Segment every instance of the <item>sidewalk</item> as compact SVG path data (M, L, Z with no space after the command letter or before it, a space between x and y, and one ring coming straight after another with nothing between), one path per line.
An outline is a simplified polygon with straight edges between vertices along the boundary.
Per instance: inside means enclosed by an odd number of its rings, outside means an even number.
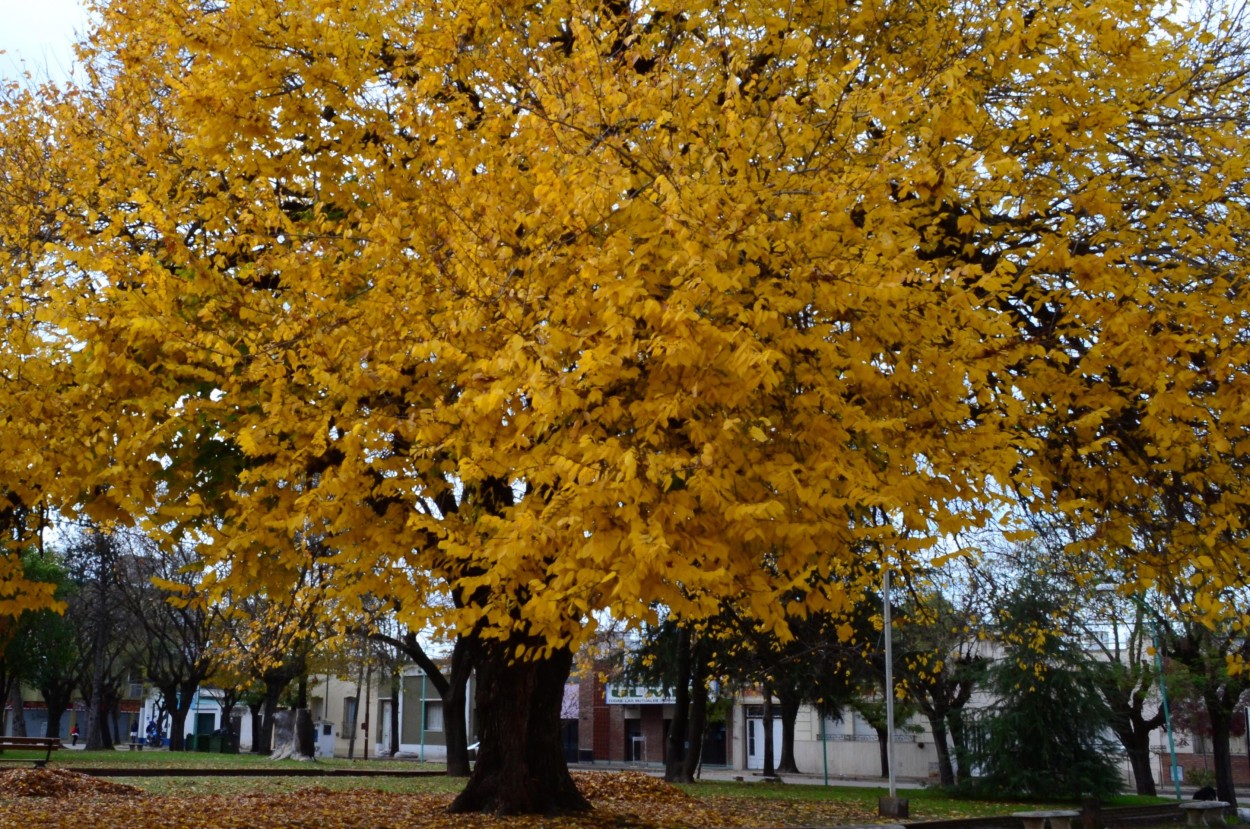
M854 777L831 774L826 777L819 769L813 772L783 773L774 776L786 784L823 785L852 787L877 788L884 792L888 787L887 779L879 777ZM597 763L569 764L570 769L588 771L638 771L659 777L663 776L664 770L662 764L652 763L601 762ZM704 766L696 778L711 781L760 782L764 779L761 771L733 769L723 766ZM912 778L898 778L895 787L900 790L918 790L937 785L935 780ZM1236 790L1239 803L1250 803L1250 788L1239 786ZM1158 788L1158 796L1169 799L1175 796L1171 784ZM1182 784L1182 800L1191 800L1196 787ZM1125 789L1123 794L1131 794L1131 789Z
M663 776L664 770L662 765L655 763L596 762L592 763L569 764L569 769L584 771L637 771L656 776ZM763 780L762 771L733 769L723 766L704 766L697 775L697 779L712 781L759 782ZM883 778L848 777L830 774L827 779L828 785L888 789L888 782ZM784 773L773 776L785 783L812 785L825 785L826 778L822 771L797 773ZM912 778L896 779L896 789L920 789L928 785L929 781Z

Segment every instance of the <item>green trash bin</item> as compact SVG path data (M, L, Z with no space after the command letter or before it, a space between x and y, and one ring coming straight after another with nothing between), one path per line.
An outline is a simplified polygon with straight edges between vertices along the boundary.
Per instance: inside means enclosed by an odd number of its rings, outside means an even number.
M224 741L222 736L218 735L210 735L207 737L208 743L208 751L211 753L223 753L223 745Z

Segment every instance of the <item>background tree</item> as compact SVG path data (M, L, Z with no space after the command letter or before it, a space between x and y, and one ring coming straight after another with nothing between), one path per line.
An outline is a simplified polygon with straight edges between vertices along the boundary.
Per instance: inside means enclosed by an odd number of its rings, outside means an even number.
M1052 797L1062 794L1075 799L1087 793L1102 797L1118 791L1121 785L1120 771L1110 757L1110 745L1103 735L1112 723L1112 713L1100 693L1096 675L1103 665L1092 660L1072 638L1064 635L1062 622L1071 596L1044 571L1023 574L1001 604L995 626L1005 653L990 669L988 688L996 697L983 757L976 758L985 770L976 785L996 796Z
M47 719L45 736L60 737L62 716L72 703L73 694L79 683L76 667L80 657L76 649L77 641L72 620L65 614L46 608L24 612L20 618L20 647L25 651L27 664L23 677L25 682L39 691L46 705ZM40 555L26 564L26 577L59 585L53 598L61 602L68 601L73 586L63 565L53 555Z
M228 674L242 678L234 687L251 689L255 695L243 694L253 709L253 753L268 754L273 748L274 716L284 695L294 682L298 686L292 735L295 739L302 730L306 735L295 749L305 756L312 756L308 728L299 724L302 717L311 727L311 713L307 710L306 687L302 682L308 675L313 651L333 634L327 627L326 598L328 589L327 570L313 556L289 576L296 586L292 592L272 596L255 592L239 595L229 595L214 605L217 626L223 641L219 653ZM211 595L214 588L210 583L202 588Z
M472 675L472 649L469 641L463 637L455 637L448 659L440 664L423 643L419 632L411 629L397 630L389 626L383 628L375 618L371 637L392 647L397 655L408 659L420 667L442 700L445 712L444 722L447 757L447 772L448 776L467 777L470 773L467 722L469 680ZM392 752L398 751L398 723L393 721L391 732L393 741ZM398 708L392 705L392 716L398 717ZM397 675L392 671L394 682L398 682ZM393 699L398 698L396 689Z
M1098 687L1112 714L1111 727L1129 760L1137 794L1157 795L1152 764L1151 733L1165 725L1166 718L1161 701L1157 701L1159 680L1155 659L1150 653L1154 620L1147 618L1149 612L1140 603L1119 601L1103 596L1093 603L1097 609L1106 606L1111 625L1109 637L1104 619L1098 630L1084 640L1103 657L1102 670L1096 673Z
M73 586L67 612L77 636L74 649L79 655L80 690L86 704L86 720L83 737L88 750L110 748L123 736L113 733L112 726L125 690L132 679L142 675L138 669L147 643L131 635L137 624L122 598L122 583L136 576L133 563L115 537L101 527L87 527L68 544L66 551L66 567Z
M119 582L118 599L134 621L146 646L142 652L144 676L160 693L170 720L170 750L183 750L187 718L193 706L198 690L216 669L217 652L213 640L221 634L214 626L216 615L199 592L201 562L192 545L183 543L163 551L149 539L135 531L113 535L123 546L129 563L129 576Z
M963 755L957 771L952 759L952 736L958 757L967 748L960 725L963 710L969 703L975 690L984 686L989 660L985 653L985 630L971 590L964 590L961 595L947 595L934 589L922 592L918 589L900 608L894 648L899 655L897 678L910 702L928 720L938 758L939 782L947 788L968 777L969 771Z
M1245 663L1250 654L1250 639L1247 635L1244 618L1238 608L1244 608L1245 590L1227 589L1225 601L1204 612L1193 598L1196 592L1178 583L1165 598L1169 614L1156 619L1164 639L1165 652L1180 674L1178 686L1200 701L1206 717L1211 746L1217 795L1231 803L1237 803L1233 780L1230 741L1235 726L1241 725L1235 717L1250 686L1250 677L1229 667Z
M726 633L724 616L697 625L687 624L666 615L656 625L644 625L636 637L627 637L627 641L637 642L636 647L619 650L616 681L629 685L663 688L674 695L674 714L670 722L664 753L665 779L671 782L694 782L702 757L711 701L709 684L726 663L716 660L732 641L732 633Z

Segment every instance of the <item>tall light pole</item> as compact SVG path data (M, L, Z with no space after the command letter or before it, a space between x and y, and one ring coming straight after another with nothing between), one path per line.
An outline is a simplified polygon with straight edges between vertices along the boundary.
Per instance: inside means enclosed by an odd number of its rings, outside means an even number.
M890 571L887 561L883 566L883 625L885 660L885 693L887 728L886 758L889 793L887 798L879 798L879 814L884 817L892 817L899 818L908 817L909 803L907 799L897 797L894 729L894 694L892 642L892 621Z
M888 792L891 799L897 797L895 768L894 721L894 690L892 660L892 627L890 570L888 566L884 569L883 580L883 617L885 664L885 685L887 732Z
M1178 801L1183 800L1173 730L1165 684L1157 618L1154 609L1149 607L1139 593L1132 593L1127 596L1141 611L1145 615L1150 626L1152 646L1154 653L1162 706L1164 713L1170 760L1170 773L1174 786L1175 796ZM1095 586L1095 591L1109 593L1118 592L1114 584L1100 584Z

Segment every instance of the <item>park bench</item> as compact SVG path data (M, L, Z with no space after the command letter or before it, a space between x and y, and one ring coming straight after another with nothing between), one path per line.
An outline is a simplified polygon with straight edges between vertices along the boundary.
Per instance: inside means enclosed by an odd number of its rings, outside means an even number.
M1196 800L1184 802L1179 804L1180 809L1185 813L1188 826L1203 826L1212 825L1207 816L1213 813L1219 817L1218 825L1224 823L1225 811L1230 806L1227 802L1215 800Z
M0 737L0 755L9 750L18 751L44 752L44 758L20 757L0 756L0 762L27 762L32 763L37 767L43 767L50 759L51 752L62 747L59 738L39 737L8 737Z
M1071 829L1071 819L1078 817L1080 812L1072 810L1043 810L1041 811L1029 811L1013 813L1013 816L1021 819L1024 825L1024 829L1044 829L1045 825L1049 820L1050 829Z

